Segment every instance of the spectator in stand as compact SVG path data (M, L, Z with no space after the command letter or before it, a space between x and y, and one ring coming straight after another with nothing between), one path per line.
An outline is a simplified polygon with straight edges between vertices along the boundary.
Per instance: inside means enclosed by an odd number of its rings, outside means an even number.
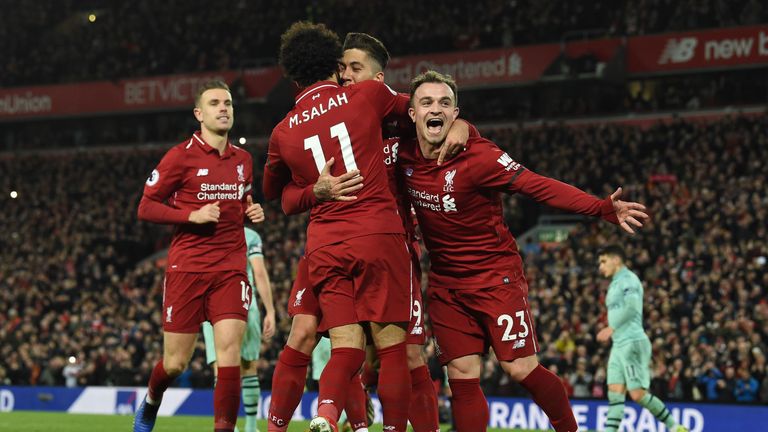
M736 380L735 385L734 394L736 401L751 403L757 401L759 384L757 380L750 375L749 369L741 367L738 372L739 378Z

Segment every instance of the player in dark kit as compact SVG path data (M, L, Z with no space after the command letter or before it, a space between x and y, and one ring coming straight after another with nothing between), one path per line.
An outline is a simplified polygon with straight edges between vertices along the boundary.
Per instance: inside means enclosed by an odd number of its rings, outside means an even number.
M332 345L331 359L321 375L318 415L309 425L312 431L336 431L336 422L345 402L350 380L363 364L365 337L362 323L369 327L381 362L379 394L383 407L385 430L406 431L410 383L405 346L406 327L410 317L411 284L409 255L395 199L389 187L385 166L381 163L382 121L390 115L402 117L407 113L408 99L378 81L368 81L344 89L338 84L339 60L342 56L341 45L336 34L321 25L300 22L292 25L281 38L280 61L288 76L303 89L296 99L296 107L272 130L264 179L264 191L267 198L277 198L289 179L300 185L314 184L331 156L338 162L331 173L359 170L366 180L366 185L354 202L323 202L313 208L308 229L306 250L310 288L317 292L322 315L318 330L329 332Z
M217 357L219 364L218 380L214 393L214 413L215 431L234 431L240 399L240 348L251 301L251 288L245 273L246 265L244 222L245 215L253 222L263 222L264 214L259 204L254 204L251 197L252 159L249 153L229 143L228 134L234 120L231 94L226 84L219 81L205 83L196 96L194 113L202 129L185 141L169 150L146 182L138 213L139 220L176 225L169 252L163 295L163 358L155 365L150 378L148 392L134 418L134 432L147 432L152 430L164 391L185 368L193 353L201 323L207 320L213 324Z
M540 202L564 210L602 218L632 232L628 223L641 226L640 220L647 218L641 204L619 201L620 189L608 198L601 200L576 188L529 171L490 141L480 138L470 138L467 151L439 166L430 154L443 144L446 132L458 114L455 81L431 70L415 78L412 83L410 116L416 125L417 139L401 145L398 169L417 216L431 261L427 301L440 361L448 367L449 382L453 396L451 406L458 431L485 431L488 421L488 406L479 384L482 363L480 356L492 347L503 369L510 377L524 386L548 416L556 431L574 432L578 429L562 381L538 363L536 354L539 350L527 299L527 287L517 246L503 219L500 193L522 193Z

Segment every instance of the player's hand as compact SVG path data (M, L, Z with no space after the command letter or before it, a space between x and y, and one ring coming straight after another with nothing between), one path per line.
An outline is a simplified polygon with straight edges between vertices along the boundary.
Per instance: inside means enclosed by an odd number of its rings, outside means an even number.
M263 328L262 335L265 340L269 340L274 336L276 327L276 323L274 311L270 313L267 313L264 319L263 324Z
M330 170L333 165L335 160L332 156L326 163L321 172L313 188L313 192L316 198L320 201L354 201L358 196L350 195L360 190L363 186L363 178L360 174L359 170L352 170L340 176L335 177L330 174Z
M217 202L207 204L197 210L191 212L188 218L189 222L197 224L214 223L218 223L220 216L220 206L219 208L220 201L215 201Z
M597 338L598 342L608 342L611 338L613 331L614 330L610 327L604 327L599 333L598 331Z
M252 196L249 194L246 199L247 201L247 206L245 212L246 215L252 223L262 223L265 219L265 214L263 209L259 203L254 204Z
M620 227L630 234L634 234L635 232L631 225L638 228L642 227L644 222L648 221L649 217L645 212L646 207L640 203L623 201L619 199L622 193L622 188L620 187L610 196Z
M469 135L468 127L460 121L454 121L451 128L448 132L445 140L438 150L439 150L437 161L437 165L441 165L444 161L452 159L455 156L466 149L466 145Z

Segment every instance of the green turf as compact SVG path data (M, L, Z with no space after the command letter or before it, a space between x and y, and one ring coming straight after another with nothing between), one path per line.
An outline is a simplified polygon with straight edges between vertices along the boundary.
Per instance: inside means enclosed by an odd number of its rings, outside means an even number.
M89 415L45 412L16 411L8 413L0 413L0 431L27 432L95 432L113 431L118 432L131 432L132 416L102 415ZM153 432L172 432L211 431L213 426L211 417L199 416L176 416L172 417L159 417ZM307 430L309 421L292 422L288 432L302 432ZM521 429L487 429L491 431L525 432ZM259 420L259 431L266 431L266 420ZM370 428L370 432L382 432L381 425L375 425ZM242 418L239 424L240 430L243 430ZM448 430L448 426L441 429Z

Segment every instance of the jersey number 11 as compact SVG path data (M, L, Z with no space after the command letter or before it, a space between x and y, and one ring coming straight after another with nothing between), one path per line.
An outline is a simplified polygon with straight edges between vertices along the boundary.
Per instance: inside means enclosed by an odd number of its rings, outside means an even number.
M344 122L335 125L330 128L330 132L331 138L338 138L341 149L342 156L347 172L358 169L354 156L350 138L348 131ZM324 155L319 135L314 135L304 140L304 150L311 150L319 174L321 172L327 161Z

